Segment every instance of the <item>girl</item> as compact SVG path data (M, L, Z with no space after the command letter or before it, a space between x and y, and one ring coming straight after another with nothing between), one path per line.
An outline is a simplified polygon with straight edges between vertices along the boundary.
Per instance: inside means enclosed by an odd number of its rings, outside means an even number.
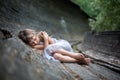
M48 35L45 31L37 32L33 31L35 30L30 29L26 29L21 31L20 31L18 35L19 38L23 40L22 41L29 45L33 48L40 50L44 50L43 57L48 58L46 59L59 62L73 62L85 64L89 64L90 62L90 58L85 58L83 54L79 53L74 53L71 47L71 46L68 41L64 40L58 40L55 38L53 38L49 36Z

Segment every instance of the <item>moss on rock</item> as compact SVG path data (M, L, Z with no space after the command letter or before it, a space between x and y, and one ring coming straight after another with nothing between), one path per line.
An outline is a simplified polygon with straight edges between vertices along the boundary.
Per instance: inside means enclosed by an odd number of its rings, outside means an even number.
M120 1L118 0L70 0L72 1L80 6L80 8L84 11L91 17L93 18L88 20L90 21L89 25L91 26L91 29L98 32L103 31L113 31L120 30L120 25L119 27L120 23Z

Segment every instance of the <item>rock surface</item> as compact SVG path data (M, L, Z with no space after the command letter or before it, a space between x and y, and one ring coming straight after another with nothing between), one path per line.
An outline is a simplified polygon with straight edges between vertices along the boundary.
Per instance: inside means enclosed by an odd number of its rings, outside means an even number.
M77 45L77 49L82 51L84 55L85 54L87 56L91 57L91 58L95 60L93 62L108 68L118 73L120 73L120 54L119 56L120 50L120 31L108 31L106 32L95 33L91 32L86 32L85 37L84 35L84 39L82 43L82 44Z
M12 34L17 34L19 30L27 28L31 28L36 30L39 31L43 30L47 31L50 35L60 38L63 38L68 40L72 38L72 39L76 39L78 40L82 39L84 32L90 30L90 29L88 26L88 16L82 11L81 11L79 7L67 0L47 0L12 0L0 0L0 28L9 30Z
M36 51L32 49L32 48L25 44L18 38L15 36L4 39L5 35L4 37L2 30L1 33L2 33L0 36L0 45L3 45L1 46L0 47L1 51L0 52L0 79L3 80L118 80L120 79L120 75L119 72L113 70L104 66L104 65L99 64L100 61L96 61L93 57L92 63L91 61L90 65L81 65L74 63L64 63L52 62L42 57L41 54L43 52L39 51ZM78 45L78 41L71 41L71 44L75 46L77 43Z
M118 67L112 66L110 69L109 65L102 61L96 60L96 55L94 59L92 56L92 62L88 65L81 65L74 63L58 63L49 61L41 56L42 52L43 51L38 51L34 50L30 47L21 41L17 36L18 31L25 28L31 28L37 30L46 30L50 33L55 33L53 34L57 35L57 33L59 38L65 38L69 40L74 49L78 48L77 47L76 45L81 45L80 40L80 39L82 39L77 36L77 41L75 36L76 34L80 36L78 33L88 30L88 28L84 28L84 27L88 27L87 21L87 17L82 12L77 11L76 6L75 7L71 7L70 6L71 2L70 4L66 3L65 0L56 0L59 1L53 0L0 0L0 80L120 80L120 75L118 71L120 68ZM72 25L75 24L74 27L70 27L68 30L71 34L68 38L66 35L70 34L69 33L65 33L66 29L60 29L62 28L57 26L62 26L64 25L59 22L61 20L61 16L63 16L63 19L68 23L72 23L68 25ZM61 8L59 3L63 3L62 7ZM79 53L81 49L77 50L74 50ZM82 15L78 16L79 12ZM70 39L72 35L72 39L70 41ZM68 6L69 8L71 10L68 10ZM81 26L83 27L77 27L79 26L77 25ZM107 67L104 65L108 65ZM57 5L56 7L54 6ZM75 31L73 30L76 29Z

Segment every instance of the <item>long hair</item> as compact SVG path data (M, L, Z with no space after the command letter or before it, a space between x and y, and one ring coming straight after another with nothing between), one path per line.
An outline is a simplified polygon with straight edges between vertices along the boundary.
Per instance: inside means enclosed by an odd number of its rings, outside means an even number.
M29 29L23 29L25 30L21 30L18 34L18 37L24 42L27 44L28 44L30 39L32 35L37 35L37 31L36 33L35 30Z

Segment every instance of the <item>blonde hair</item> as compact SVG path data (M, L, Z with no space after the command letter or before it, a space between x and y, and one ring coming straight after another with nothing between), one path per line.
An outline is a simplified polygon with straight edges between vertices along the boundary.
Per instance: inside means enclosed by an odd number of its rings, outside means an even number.
M33 35L37 35L37 31L36 33L35 30L29 29L25 29L23 30L18 33L18 36L21 40L22 38L22 41L26 43L27 44L28 44L30 39L32 36Z
M44 42L44 40L41 36L41 32L36 32L35 30L31 29L23 29L25 30L21 30L18 34L18 37L24 42L29 45L29 43L33 35L35 35L39 38L41 42Z

